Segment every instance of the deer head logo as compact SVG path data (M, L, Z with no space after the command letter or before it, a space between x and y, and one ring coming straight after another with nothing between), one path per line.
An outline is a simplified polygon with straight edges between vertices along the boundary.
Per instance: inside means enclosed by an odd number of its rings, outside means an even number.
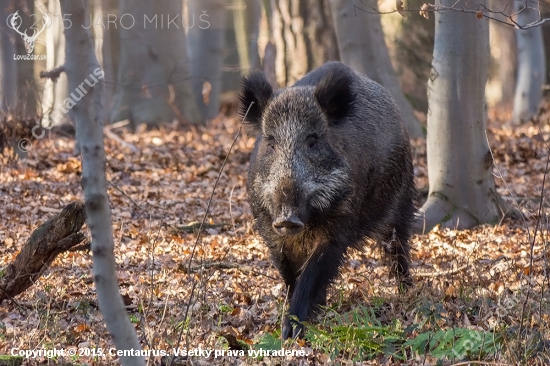
M34 49L35 42L39 35L47 26L51 21L50 16L45 11L43 14L42 21L42 25L40 29L36 28L33 29L34 31L30 37L27 33L27 30L21 31L19 29L22 24L22 19L17 10L9 20L10 27L20 34L25 43L25 47L28 54L32 53Z

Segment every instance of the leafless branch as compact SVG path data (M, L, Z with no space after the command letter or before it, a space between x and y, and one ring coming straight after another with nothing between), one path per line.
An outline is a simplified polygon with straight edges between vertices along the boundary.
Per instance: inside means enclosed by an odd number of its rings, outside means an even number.
M65 67L66 66L62 65L58 67L47 71L41 71L39 75L40 75L40 78L48 78L52 80L55 83L59 77L62 72L65 72Z

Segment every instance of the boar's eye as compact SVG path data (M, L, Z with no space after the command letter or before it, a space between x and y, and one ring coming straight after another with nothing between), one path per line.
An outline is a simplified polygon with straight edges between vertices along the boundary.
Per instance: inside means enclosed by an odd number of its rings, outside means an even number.
M275 148L275 138L272 136L266 136L265 139L269 147L274 150Z
M306 139L306 144L308 147L309 148L314 148L317 143L318 137L315 135L309 135Z

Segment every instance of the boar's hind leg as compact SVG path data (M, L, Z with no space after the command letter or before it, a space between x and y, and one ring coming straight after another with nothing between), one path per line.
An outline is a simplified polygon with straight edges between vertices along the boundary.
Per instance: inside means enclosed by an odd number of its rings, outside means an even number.
M306 266L303 271L297 279L290 303L289 316L296 316L300 322L308 319L319 306L325 304L327 288L337 275L344 256L344 252L332 242L314 253L308 261ZM291 337L296 338L303 335L303 326L293 320L286 318L283 328L283 340ZM294 329L290 323L293 323Z
M409 271L410 249L408 242L408 235L400 232L398 227L383 241L383 245L386 255L388 255L390 259L390 272L395 275L397 279L399 293L405 293L412 285L412 279Z

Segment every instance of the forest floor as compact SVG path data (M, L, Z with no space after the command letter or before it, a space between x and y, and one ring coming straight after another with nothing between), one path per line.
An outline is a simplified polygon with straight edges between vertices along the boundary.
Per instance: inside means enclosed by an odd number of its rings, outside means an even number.
M504 364L549 364L550 326L548 194L543 189L550 149L550 112L543 112L536 121L515 128L490 114L488 138L494 156L496 188L509 205L522 211L522 219L506 219L494 226L486 225L464 231L437 229L411 240L414 289L405 295L398 295L380 250L368 244L362 252L350 252L338 281L330 288L327 311L309 326L308 340L284 343L285 350L302 351L308 355L291 357L277 354L258 358L248 357L246 349L276 348L282 314L287 307L282 279L270 262L266 246L251 228L252 219L245 188L247 163L254 140L243 131L228 155L241 121L222 116L204 128L165 128L154 131L124 132L124 128L113 129L105 144L118 280L125 303L144 350L202 350L203 354L186 357L192 364L326 364L403 364L448 364L469 359ZM92 257L89 251L63 252L34 286L14 299L0 303L0 355L40 349L78 349L73 357L26 358L24 364L54 364L62 361L77 364L110 364L117 358L109 354L113 346L99 312L91 273ZM49 134L32 142L27 159L15 160L3 156L0 165L0 270L10 263L34 230L70 202L82 199L80 158L74 155L73 137ZM414 141L413 150L417 188L425 191L428 184L424 141ZM196 223L202 221L225 157L229 157L217 184L206 220L206 228L197 242ZM229 348L244 350L244 354L229 352ZM160 356L149 359L159 363Z

